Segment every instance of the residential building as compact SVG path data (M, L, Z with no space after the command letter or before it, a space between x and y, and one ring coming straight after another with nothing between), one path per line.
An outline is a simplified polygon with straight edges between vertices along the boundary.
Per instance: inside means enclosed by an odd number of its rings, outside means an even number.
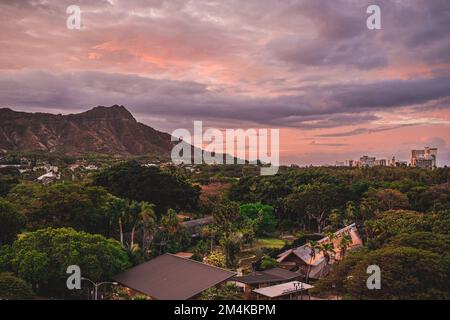
M374 163L374 166L387 166L387 160L385 159L376 159Z
M303 276L299 273L294 272L281 268L274 268L263 271L257 271L252 273L248 275L237 277L232 278L232 280L244 286L244 298L248 300L252 300L257 298L253 290L284 283L289 282L296 280L300 280Z
M327 274L330 268L322 252L316 250L315 255L312 254L312 250L308 243L297 248L290 249L278 255L277 260L281 268L299 272L303 275L309 274L309 278L314 279L318 279ZM342 259L343 255L339 247L340 240L345 233L351 236L351 243L347 249L349 251L359 248L363 245L362 239L354 223L334 233L335 237L333 242L336 253L331 259L330 264ZM318 244L331 241L327 236L318 241Z
M206 289L218 286L234 277L236 273L199 262L169 254L165 254L123 272L113 277L113 280L126 287L131 295L144 295L153 300L194 300L199 298Z
M432 169L436 167L437 155L438 149L436 148L425 147L423 150L411 150L410 157L410 162L412 167L415 167L427 169Z
M360 163L362 167L373 167L375 164L376 157L370 157L366 155L360 158Z
M197 236L201 232L202 228L213 223L214 219L212 215L211 216L207 216L199 219L192 220L181 222L181 223L188 231L191 235L193 237Z
M49 184L54 182L60 179L60 174L55 173L51 171L38 177L37 179L40 183L45 184Z
M305 296L303 295L310 289L314 287L311 285L297 281L291 281L293 282L284 283L268 287L253 290L257 296L257 300L300 300L305 299L309 300L309 295Z

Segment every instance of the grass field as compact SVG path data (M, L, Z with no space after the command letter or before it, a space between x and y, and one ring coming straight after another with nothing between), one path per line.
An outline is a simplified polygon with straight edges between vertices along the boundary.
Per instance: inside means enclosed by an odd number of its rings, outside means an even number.
M257 238L254 244L255 249L256 248L261 248L263 247L273 249L279 249L283 247L286 244L284 240L276 238Z

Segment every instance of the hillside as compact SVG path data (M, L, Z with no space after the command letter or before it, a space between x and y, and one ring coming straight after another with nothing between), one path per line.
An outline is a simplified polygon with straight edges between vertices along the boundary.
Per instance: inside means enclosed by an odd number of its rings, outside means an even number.
M138 122L125 107L116 105L111 107L100 106L79 114L61 115L42 113L33 113L19 112L6 108L0 109L0 149L8 151L20 151L24 152L39 151L54 153L60 153L68 155L80 155L88 153L98 153L120 155L152 155L168 157L173 146L169 134L158 131L144 124Z

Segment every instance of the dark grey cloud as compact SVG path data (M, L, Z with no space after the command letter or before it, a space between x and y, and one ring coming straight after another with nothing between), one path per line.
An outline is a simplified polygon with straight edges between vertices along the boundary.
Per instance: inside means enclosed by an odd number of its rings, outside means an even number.
M272 54L274 58L284 62L294 68L310 66L351 67L363 70L385 68L392 64L395 59L407 59L422 63L448 63L450 59L450 1L444 0L417 0L403 1L381 0L374 2L365 0L359 1L338 0L334 1L293 1L290 8L291 14L310 21L316 31L314 36L306 35L300 31L281 34L270 42L267 46L267 50ZM372 4L380 5L382 16L382 30L378 31L367 30L365 9Z
M388 66L388 59L385 53L373 42L369 39L364 37L352 39L342 39L336 38L325 41L322 39L314 39L310 40L296 35L288 35L277 38L268 44L268 50L272 52L276 58L280 59L290 64L294 67L315 66L329 66L344 65L358 68L364 70L384 67Z
M0 106L39 107L61 109L87 108L96 105L105 105L122 104L143 115L167 118L175 118L222 121L234 120L281 127L296 127L309 129L320 128L329 128L367 123L380 119L372 112L379 111L395 110L402 107L423 104L437 99L450 97L450 77L424 79L383 81L372 83L358 83L309 87L306 93L272 98L251 98L243 96L232 96L228 97L212 92L203 84L185 81L160 80L134 75L93 72L53 73L42 71L25 71L17 73L0 74Z
M413 124L403 124L405 125L384 126L383 126L376 128L358 128L348 131L323 134L317 135L320 137L328 138L335 137L344 137L360 135L365 134L369 134L379 132L394 130L400 128L415 125Z

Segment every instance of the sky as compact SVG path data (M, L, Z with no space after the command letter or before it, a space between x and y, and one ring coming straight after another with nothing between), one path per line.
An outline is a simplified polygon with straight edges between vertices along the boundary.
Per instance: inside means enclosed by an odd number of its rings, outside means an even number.
M91 0L0 0L0 106L29 112L72 113L82 112L98 105L124 105L141 122L168 133L178 128L193 130L193 120L202 120L205 127L226 128L280 128L280 161L285 164L315 165L330 164L367 155L408 160L410 148L438 147L438 165L450 165L450 0L321 0ZM381 9L382 30L368 30L366 7L376 3ZM68 5L78 5L81 9L81 29L67 29Z

